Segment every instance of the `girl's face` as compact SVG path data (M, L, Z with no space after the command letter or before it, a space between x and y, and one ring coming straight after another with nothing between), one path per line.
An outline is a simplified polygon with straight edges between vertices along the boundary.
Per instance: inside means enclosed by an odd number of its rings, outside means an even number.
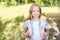
M39 18L40 13L39 10L38 6L35 6L34 8L33 6L32 13L33 18Z

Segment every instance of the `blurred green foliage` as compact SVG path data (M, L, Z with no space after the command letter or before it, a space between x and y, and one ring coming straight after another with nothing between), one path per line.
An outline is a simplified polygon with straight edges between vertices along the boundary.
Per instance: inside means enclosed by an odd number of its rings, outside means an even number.
M24 37L22 32L23 28L23 23L25 20L24 15L22 16L17 16L16 18L8 19L2 19L2 17L0 17L0 40L25 40L25 37ZM7 7L12 6L16 6L24 4L37 3L44 7L59 6L60 6L60 0L0 0L0 6L4 7L5 5ZM53 40L52 37L53 36L49 36L49 40ZM44 14L43 14L41 15L46 15ZM58 22L59 22L59 21L58 20Z
M24 4L36 3L40 4L42 6L47 7L56 6L60 6L60 0L0 0L0 5L3 6L15 6L19 5Z
M0 40L25 40L25 37L24 37L22 32L23 28L23 23L20 22L24 22L25 19L24 16L18 16L18 17L10 19L4 19L0 18ZM18 24L20 25L17 25Z
M23 35L22 30L24 29L23 24L23 22L27 19L24 18L24 14L23 16L18 16L15 18L8 19L10 18L6 19L2 19L2 17L0 17L0 40L26 40L25 36ZM54 36L52 31L50 35L49 33L49 40L53 40L53 36ZM41 14L45 16L47 15L43 14Z

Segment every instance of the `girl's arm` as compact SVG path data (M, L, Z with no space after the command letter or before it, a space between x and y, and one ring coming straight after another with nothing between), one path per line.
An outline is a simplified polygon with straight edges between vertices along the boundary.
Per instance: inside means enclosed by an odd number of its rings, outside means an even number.
M43 36L44 39L48 36L49 32L49 25L46 21L45 26Z
M48 36L48 29L44 29L43 38L43 40L47 38L46 37Z
M24 22L24 26L23 35L26 37L28 37L29 34L28 29L28 21L26 21Z
M27 29L24 29L23 32L24 36L29 37L29 33Z

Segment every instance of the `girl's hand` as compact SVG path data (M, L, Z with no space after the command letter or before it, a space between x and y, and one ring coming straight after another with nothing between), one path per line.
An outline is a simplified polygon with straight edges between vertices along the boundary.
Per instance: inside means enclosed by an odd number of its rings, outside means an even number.
M30 33L28 31L23 33L24 35L24 36L28 37Z
M47 37L48 33L49 32L44 32L43 35L43 39L45 39Z

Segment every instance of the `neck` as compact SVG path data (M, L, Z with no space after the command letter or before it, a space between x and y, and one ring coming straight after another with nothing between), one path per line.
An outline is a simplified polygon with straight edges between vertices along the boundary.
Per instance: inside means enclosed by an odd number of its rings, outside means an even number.
M34 18L34 21L38 21L40 19L38 18Z

